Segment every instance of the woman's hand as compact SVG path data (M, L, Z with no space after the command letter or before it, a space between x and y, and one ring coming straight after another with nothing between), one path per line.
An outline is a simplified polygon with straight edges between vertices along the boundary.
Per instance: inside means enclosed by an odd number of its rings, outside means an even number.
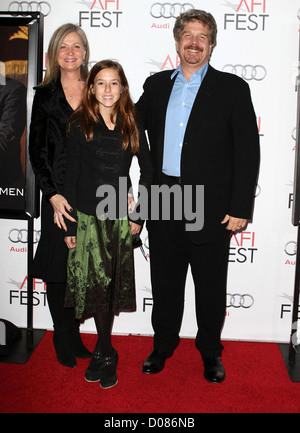
M67 201L63 196L59 194L56 194L50 198L50 202L54 210L54 222L60 229L63 228L67 232L67 228L64 221L64 216L68 219L73 222L77 222L76 221L68 212L72 212L72 208L71 207Z
M66 236L64 239L65 242L68 248L71 249L76 247L76 236Z

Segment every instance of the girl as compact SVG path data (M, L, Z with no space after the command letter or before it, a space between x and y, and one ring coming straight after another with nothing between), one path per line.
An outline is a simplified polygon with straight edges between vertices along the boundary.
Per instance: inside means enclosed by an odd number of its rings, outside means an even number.
M87 381L100 381L101 388L110 388L117 383L116 370L118 355L111 343L111 331L114 315L120 311L134 311L136 307L132 242L132 236L140 232L142 222L130 221L127 214L122 216L120 206L115 202L117 214L115 219L102 215L96 215L96 209L99 204L96 194L97 187L106 185L114 188L115 197L119 197L120 187L120 178L127 181L133 153L137 155L141 171L140 183L147 187L152 181L152 169L149 151L144 132L138 129L135 116L134 105L130 98L127 80L120 64L109 59L97 63L90 72L85 89L82 106L77 110L75 119L71 122L68 146L67 170L65 188L65 197L76 212L77 224L67 221L68 229L65 241L69 249L68 276L66 306L75 306L76 318L93 316L98 334L98 338L91 361L85 375Z

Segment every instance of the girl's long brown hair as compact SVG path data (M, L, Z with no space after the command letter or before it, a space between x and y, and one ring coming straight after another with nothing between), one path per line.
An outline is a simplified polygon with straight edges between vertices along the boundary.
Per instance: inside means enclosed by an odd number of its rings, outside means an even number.
M118 62L111 60L102 60L95 64L92 68L87 78L82 104L76 111L80 116L80 126L88 142L93 139L93 125L99 121L99 104L92 90L96 76L102 69L109 68L115 69L119 74L121 85L121 94L119 99L114 106L111 116L111 120L114 124L114 121L116 114L120 114L120 124L117 125L123 138L123 142L122 147L124 151L127 148L130 141L132 153L137 153L139 150L139 135L135 115L135 107L130 97L128 83L123 68Z

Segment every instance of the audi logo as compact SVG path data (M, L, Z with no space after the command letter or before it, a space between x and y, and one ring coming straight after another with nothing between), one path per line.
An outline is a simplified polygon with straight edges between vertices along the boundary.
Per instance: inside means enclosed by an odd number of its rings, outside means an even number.
M168 3L156 3L152 4L150 11L151 16L154 18L164 18L166 19L175 18L181 14L182 13L189 9L194 9L193 5L189 3L170 3L166 2Z
M49 15L51 11L51 7L49 3L45 1L38 2L36 1L27 2L25 1L16 2L18 1L14 1L9 4L9 12L42 12L45 17Z
M28 230L26 229L19 229L13 228L15 229L11 229L9 233L8 238L12 243L27 243L28 241ZM34 230L33 243L38 243L40 239L40 237L41 231Z
M254 297L249 294L244 294L242 295L237 293L233 294L228 293L227 295L226 306L227 308L231 307L236 308L250 308L254 303Z
M286 245L284 249L285 253L290 256L296 255L297 246L297 242L293 241L289 241Z
M266 76L267 72L265 67L261 65L248 65L250 64L244 65L239 64L235 65L228 64L223 67L223 71L231 73L239 76L245 80L249 81L252 80L260 81L264 79Z

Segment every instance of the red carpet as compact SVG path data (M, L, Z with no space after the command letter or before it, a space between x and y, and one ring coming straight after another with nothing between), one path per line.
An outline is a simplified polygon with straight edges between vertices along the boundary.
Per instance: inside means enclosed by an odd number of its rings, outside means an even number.
M219 385L207 383L203 377L203 368L199 353L195 349L193 340L182 339L172 358L167 361L165 369L157 375L144 375L141 371L142 362L152 349L152 338L136 336L113 336L113 343L119 352L118 383L113 389L102 390L98 383L89 383L84 380L84 374L89 360L79 360L76 368L72 369L64 367L57 363L52 341L52 332L47 331L26 365L0 363L0 378L1 384L0 413L124 413L174 413L300 413L300 382L291 382L277 344L242 342L224 342L223 361L227 376L224 382ZM89 349L93 350L97 335L83 334L83 340Z

